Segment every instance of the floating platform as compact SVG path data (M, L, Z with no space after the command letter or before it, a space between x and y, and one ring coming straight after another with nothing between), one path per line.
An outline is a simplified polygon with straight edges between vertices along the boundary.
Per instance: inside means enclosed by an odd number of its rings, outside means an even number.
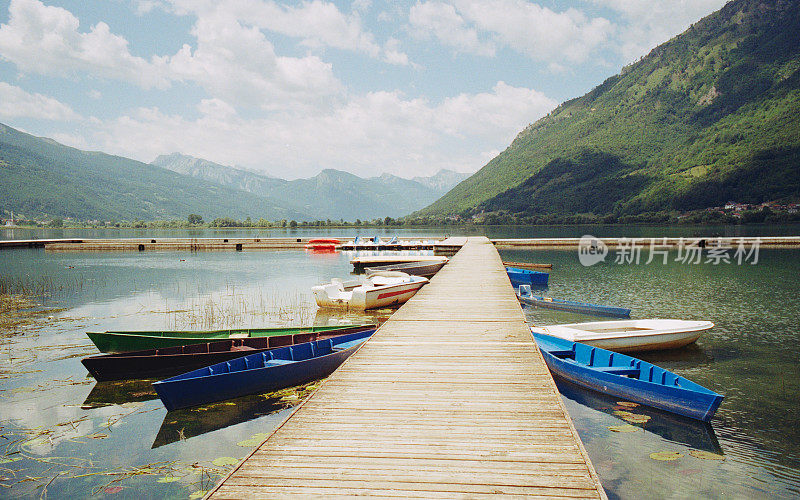
M359 495L386 497L473 498L500 495L551 498L605 498L604 491L566 410L560 395L534 341L496 249L483 237L470 239L442 270L396 313L273 432L269 437L210 492L209 498L348 497Z

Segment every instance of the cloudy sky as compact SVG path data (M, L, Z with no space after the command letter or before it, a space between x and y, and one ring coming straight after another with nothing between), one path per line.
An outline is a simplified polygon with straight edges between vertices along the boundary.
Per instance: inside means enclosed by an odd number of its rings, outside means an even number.
M410 2L368 0L280 2L265 0L0 0L0 122L83 149L99 150L149 162L160 154L178 152L285 178L310 177L325 168L336 168L367 177L387 172L404 177L432 174L441 168L474 172L507 146L522 128L544 115L562 101L579 96L723 4L725 0L425 0Z

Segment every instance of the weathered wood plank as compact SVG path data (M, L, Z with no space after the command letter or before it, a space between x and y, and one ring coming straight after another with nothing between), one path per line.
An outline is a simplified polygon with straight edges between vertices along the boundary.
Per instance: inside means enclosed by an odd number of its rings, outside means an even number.
M470 240L422 290L391 317L368 342L325 382L248 458L213 490L212 498L360 495L439 498L479 497L499 494L530 497L605 498L604 492L569 419L554 384L534 342L496 250L483 237Z

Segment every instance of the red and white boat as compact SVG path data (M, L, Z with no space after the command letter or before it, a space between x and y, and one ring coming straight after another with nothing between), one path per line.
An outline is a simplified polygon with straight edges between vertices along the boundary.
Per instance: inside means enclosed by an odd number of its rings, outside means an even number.
M395 306L406 302L423 286L430 281L426 278L399 272L387 271L375 273L364 279L344 281L335 278L330 283L312 287L316 302L321 307L343 308L363 310Z

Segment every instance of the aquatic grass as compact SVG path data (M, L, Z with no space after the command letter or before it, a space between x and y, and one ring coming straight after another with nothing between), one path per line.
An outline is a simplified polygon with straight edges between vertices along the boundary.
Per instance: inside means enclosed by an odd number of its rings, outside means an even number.
M190 300L183 309L167 311L168 317L167 322L170 328L179 329L193 329L208 330L213 329L257 327L265 325L296 326L305 326L313 321L316 305L305 295L298 293L290 293L274 291L266 295L260 290L256 292L238 291L233 287L229 287L224 293L215 293L196 299Z

